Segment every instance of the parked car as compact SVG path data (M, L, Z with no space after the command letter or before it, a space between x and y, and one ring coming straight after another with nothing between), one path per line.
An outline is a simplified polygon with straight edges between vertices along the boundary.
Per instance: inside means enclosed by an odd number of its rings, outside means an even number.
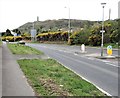
M21 40L23 41L19 41L18 44L20 44L25 45L25 41Z

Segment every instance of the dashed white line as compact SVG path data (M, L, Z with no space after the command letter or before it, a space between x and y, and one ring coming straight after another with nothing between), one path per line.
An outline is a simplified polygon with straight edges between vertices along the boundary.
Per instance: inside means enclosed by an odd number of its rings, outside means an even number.
M111 63L106 63L106 64L116 67L120 67Z

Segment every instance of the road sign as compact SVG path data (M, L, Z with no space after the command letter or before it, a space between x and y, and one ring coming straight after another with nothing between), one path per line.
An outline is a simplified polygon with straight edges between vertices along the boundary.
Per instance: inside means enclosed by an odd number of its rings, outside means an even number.
M112 46L110 45L108 46L107 47L107 53L110 57L112 54Z
M31 29L31 37L36 37L36 32L37 34L36 30L37 29Z
M103 32L104 34L105 30L100 30L101 34Z

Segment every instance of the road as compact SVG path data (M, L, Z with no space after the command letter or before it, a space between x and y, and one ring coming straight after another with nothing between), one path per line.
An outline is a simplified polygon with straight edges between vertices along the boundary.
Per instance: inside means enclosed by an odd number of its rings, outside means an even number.
M116 96L118 96L118 65L117 61L105 60L101 60L93 57L89 57L86 55L95 54L100 54L100 49L87 47L87 53L80 53L80 47L76 46L59 45L47 44L29 44L31 43L27 44L27 45L35 48L42 51L47 55L50 57L55 59L66 67L70 69L82 77L86 80L92 83L97 87L104 92L109 95ZM117 51L113 51L113 55L117 55ZM104 54L106 51L105 49Z

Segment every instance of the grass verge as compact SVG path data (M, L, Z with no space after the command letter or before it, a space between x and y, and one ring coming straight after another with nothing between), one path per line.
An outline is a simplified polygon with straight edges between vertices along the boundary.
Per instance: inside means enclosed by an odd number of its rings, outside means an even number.
M107 43L109 44L103 44L105 45L103 46L107 48L108 45L111 45L113 49L114 48L118 49L118 44L114 43Z
M1 37L0 35L0 48L2 46L2 42Z
M19 44L8 44L9 49L11 50L13 54L37 54L35 55L44 54L42 52L36 49L32 48L31 47Z
M22 60L18 60L18 62L24 73L28 79L28 81L35 91L37 95L42 96L105 96L105 94L104 94L95 87L95 86L88 82L84 80L80 77L60 64L56 61L51 59L43 60L39 59L35 59L29 60L26 59Z
M0 48L2 45L2 41L0 41Z

